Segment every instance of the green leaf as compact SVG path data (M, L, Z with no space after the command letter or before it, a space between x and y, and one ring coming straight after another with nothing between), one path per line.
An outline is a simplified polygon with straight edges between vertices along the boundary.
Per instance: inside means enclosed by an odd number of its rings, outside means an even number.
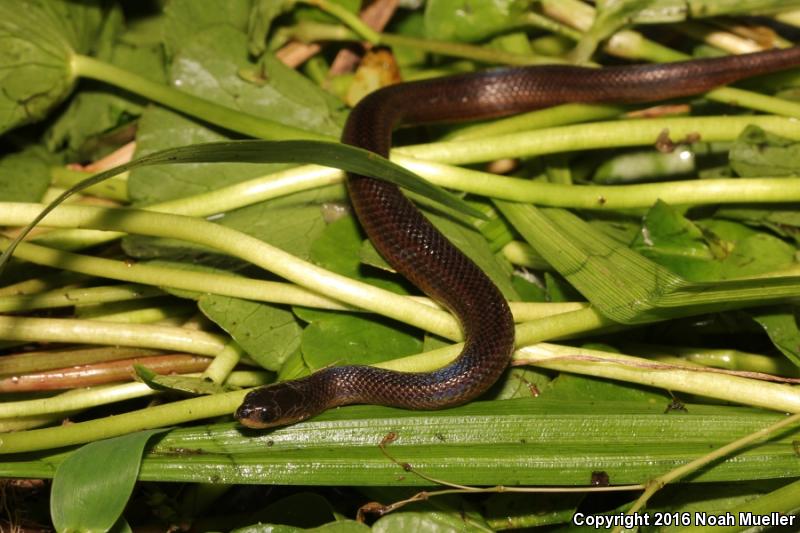
M143 99L126 92L98 82L86 81L64 110L47 130L44 141L51 152L66 147L77 161L95 161L119 146L119 138L124 138L125 132L132 136L133 130L116 133L115 129L129 123L142 112ZM98 55L107 62L160 84L166 84L167 80L164 51L160 42L140 38L138 31L124 31L121 10L113 9L104 26L104 34L108 33L109 50ZM108 134L109 140L104 140L102 134ZM161 18L155 18L151 23L157 23ZM113 16L119 12L119 17Z
M529 0L495 0L488 2L477 2L470 0L428 0L425 9L425 31L430 38L440 40L453 40L471 42L480 40L519 25L519 19L528 9L530 4Z
M764 209L753 207L727 207L718 209L714 215L717 219L729 219L739 221L747 225L766 228L780 236L793 239L796 243L800 243L800 212L794 205L779 205Z
M368 365L421 352L422 341L416 336L401 328L375 318L349 314L330 314L313 322L303 330L301 347L305 361L314 370L333 365L353 364Z
M172 83L187 92L228 107L270 120L335 137L339 135L344 121L343 104L300 74L286 66L270 54L265 54L257 64L251 62L248 57L246 35L232 27L219 25L199 32L186 41L173 59L171 73Z
M243 349L264 368L277 371L291 354L300 346L301 329L291 312L276 305L252 302L235 298L213 295L207 295L200 298L199 308L206 316L225 330L236 342Z
M772 133L767 132L755 125L749 125L740 135L731 148L729 156L730 165L736 174L743 177L780 176L795 176L800 175L800 143Z
M382 517L376 521L372 528L373 533L392 533L398 531L444 531L485 532L490 531L489 526L480 514L462 498L450 496L422 503L417 505L410 509L402 509Z
M208 395L221 393L227 390L225 387L218 385L209 380L195 377L191 377L166 375L161 375L149 369L143 365L134 365L134 369L138 377L151 388L157 391L177 393L194 396L203 394Z
M369 283L391 291L403 294L407 293L406 285L396 277L381 275L382 272L367 268L362 268L361 255L363 243L369 241L363 241L364 236L354 216L346 216L327 225L318 237L313 241L310 251L310 257L313 262L333 272ZM380 258L379 253L372 247L373 252Z
M20 152L7 155L0 159L0 200L5 201L36 202L40 201L50 184L51 179L50 168L52 157L39 147L33 146Z
M307 531L317 527L321 528L332 525L329 523L337 517L332 505L327 499L316 493L301 491L286 497L281 498L267 506L249 514L245 519L249 523L257 522L260 524L234 530L238 531L264 531L261 524L280 524L279 528L284 528L288 531Z
M642 230L632 245L632 249L666 267L690 281L709 281L745 277L788 268L795 263L795 248L775 237L734 222L712 219L693 223L667 204L659 201L644 217Z
M351 520L340 520L311 528L302 528L290 526L267 524L259 524L233 530L231 533L367 533L372 530L367 525Z
M143 451L151 436L167 431L163 429L154 429L87 444L71 455L60 464L53 480L50 503L52 521L58 531L105 531L110 529L120 517L131 494L139 472Z
M40 120L69 95L75 83L75 76L71 69L70 62L74 53L83 53L90 50L103 17L103 3L98 0L87 0L83 2L73 2L65 0L0 0L0 133L21 125Z
M798 327L796 314L794 306L776 306L756 310L752 312L753 319L762 327L776 347L795 365L800 367L800 328Z
M193 36L208 29L222 25L231 27L243 32L247 29L252 0L206 0L202 1L192 0L170 0L165 6L164 11L166 16L163 39L165 47L170 58L177 54L185 44L191 42Z

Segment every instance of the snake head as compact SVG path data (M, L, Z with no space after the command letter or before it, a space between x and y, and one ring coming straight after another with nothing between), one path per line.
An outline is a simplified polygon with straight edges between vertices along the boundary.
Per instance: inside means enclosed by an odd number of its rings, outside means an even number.
M235 418L243 425L250 428L261 429L292 424L306 419L326 409L324 405L319 405L318 394L314 394L314 385L310 377L299 380L279 383L258 388L249 392L234 414Z

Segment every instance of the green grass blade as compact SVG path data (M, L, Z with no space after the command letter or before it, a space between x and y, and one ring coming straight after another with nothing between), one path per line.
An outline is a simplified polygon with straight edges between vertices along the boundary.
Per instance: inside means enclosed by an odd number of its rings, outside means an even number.
M594 470L607 471L613 484L637 483L690 461L722 445L780 420L781 414L736 407L687 405L687 412L665 412L665 405L642 402L573 402L540 398L473 403L459 408L435 412L416 412L369 406L356 406L330 411L310 421L268 432L248 432L233 423L170 430L144 458L140 478L145 480L320 485L430 485L430 481L410 473L384 455L378 446L390 432L398 436L385 450L400 463L408 463L426 475L456 483L490 485L496 484L587 485ZM800 467L791 444L798 430L792 430L696 473L692 481L726 481L800 476ZM6 456L0 464L0 476L48 476L47 470L64 457L41 453Z
M538 209L533 206L497 200L496 205L535 250L603 313L613 320L627 324L648 322L684 316L779 302L800 296L800 277L794 276L729 280L707 283L693 283L622 245L569 212L561 209Z

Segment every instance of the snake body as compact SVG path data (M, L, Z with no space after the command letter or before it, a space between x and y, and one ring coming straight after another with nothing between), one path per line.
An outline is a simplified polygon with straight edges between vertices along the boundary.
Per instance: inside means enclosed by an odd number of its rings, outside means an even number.
M332 407L356 403L375 404L414 409L440 409L464 403L486 391L505 370L514 347L514 323L505 299L486 275L435 229L394 184L350 173L347 180L351 203L368 237L385 259L412 283L456 314L466 337L462 353L454 362L434 372L404 373L363 366L330 367L300 379L265 386L249 392L234 416L245 426L262 428L293 423L310 417ZM744 55L661 64L611 67L599 69L567 66L542 66L500 69L388 86L367 96L351 111L341 141L389 157L392 130L399 124L416 124L493 118L569 102L646 102L695 94L750 76L772 72L800 64L800 47Z

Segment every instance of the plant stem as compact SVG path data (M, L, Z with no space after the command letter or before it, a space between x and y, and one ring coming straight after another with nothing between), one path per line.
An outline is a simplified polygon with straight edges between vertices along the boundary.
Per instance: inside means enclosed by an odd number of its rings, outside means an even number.
M227 415L234 411L242 401L247 391L243 390L179 401L104 418L62 426L0 435L0 454L7 454L56 448L113 437L146 429L170 426L188 421ZM139 387L154 392L145 385L137 383L123 386L135 391Z
M479 163L504 158L529 157L559 152L647 145L654 145L666 131L674 142L679 142L699 136L702 141L706 142L735 140L743 129L749 125L756 125L776 134L800 141L800 123L788 118L769 116L718 116L714 117L675 117L663 118L657 121L639 120L626 120L556 127L533 131L503 135L477 140L462 140L458 142L444 142L396 148L393 153L424 160L453 164L466 164ZM799 108L796 116L800 117L800 104L786 103Z
M518 54L481 46L422 38L390 33L377 33L370 29L367 38L361 32L363 24L359 19L358 29L351 27L352 33L340 26L304 21L294 27L290 33L294 37L304 42L325 41L344 41L365 40L376 45L405 47L445 56L462 58L489 64L514 65L519 66L560 63L566 63L562 58ZM315 5L320 0L312 0ZM348 21L341 21L349 26Z
M75 75L104 82L131 92L152 101L229 130L262 139L298 139L333 140L329 137L244 113L149 80L117 67L84 55L74 55L72 62L72 68Z
M183 328L144 324L116 323L93 320L16 317L0 316L0 339L33 342L56 342L86 344L96 344L152 348L177 351L202 355L215 356L225 347L225 341L221 336L200 331Z
M426 162L397 155L396 160L404 166L440 186L494 198L543 206L585 209L607 209L648 208L660 199L672 205L692 205L741 203L744 198L753 203L780 203L800 200L800 178L763 178L686 180L645 184L617 185L584 185L578 186L536 181L509 177L452 166Z
M155 287L129 284L111 286L84 288L71 288L61 289L30 295L20 295L0 296L0 312L14 312L18 311L103 303L137 299L143 299L163 295L164 293Z
M129 209L113 209L68 205L50 213L43 224L56 227L76 227L120 231L180 239L212 247L261 267L308 289L355 306L426 329L446 338L460 338L460 330L452 327L453 319L449 313L411 300L397 294L336 274L297 258L258 239L229 228L205 221L186 217ZM0 207L0 224L21 225L39 215L42 206L36 204L2 203Z
M607 352L541 343L523 347L515 353L514 364L529 364L550 369L612 379L709 397L783 412L800 413L800 391L789 385L772 383L718 372L700 367L666 364L636 357Z

